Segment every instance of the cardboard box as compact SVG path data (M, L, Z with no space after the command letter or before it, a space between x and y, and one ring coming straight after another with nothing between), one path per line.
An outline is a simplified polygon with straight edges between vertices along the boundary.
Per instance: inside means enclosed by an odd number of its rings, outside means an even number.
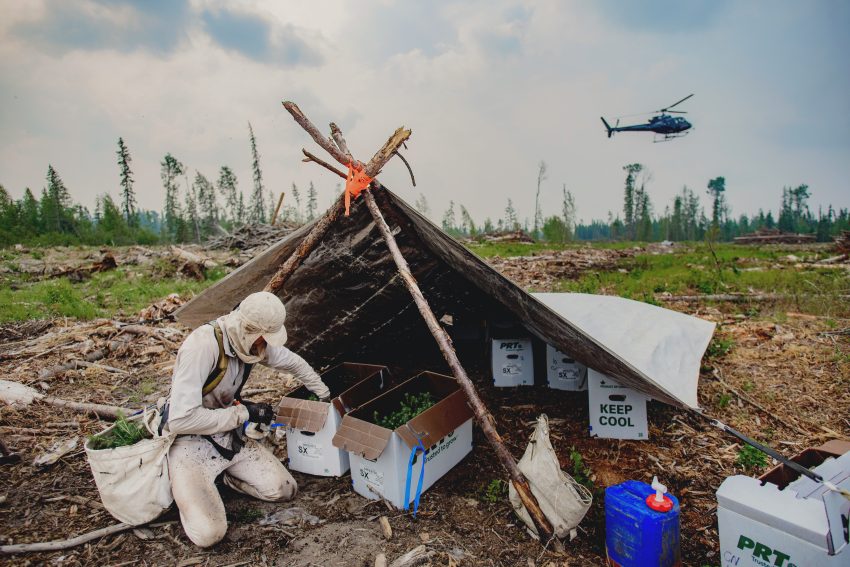
M546 353L547 367L547 376L549 388L570 391L583 391L587 389L587 367L576 361L568 354L560 351L551 345L547 345Z
M523 385L529 386L534 384L533 348L531 339L526 338L518 339L492 339L491 344L492 353L491 358L494 383L495 387L513 387Z
M430 372L422 372L345 416L333 440L333 445L349 452L353 488L358 494L371 499L384 498L401 510L414 500L421 469L422 452L418 452L411 470L410 493L407 503L404 497L410 455L421 439L423 445L427 448L422 492L426 491L442 476L461 461L472 450L472 412L467 403L465 395L454 378ZM429 391L436 401L434 405L394 430L387 429L374 423L375 413L384 416L398 409L405 394L418 394Z
M390 386L389 373L385 366L354 363L342 363L322 373L322 379L331 391L331 399L328 403L310 400L311 392L302 386L280 400L275 421L286 424L287 451L289 459L289 468L296 471L321 476L341 476L349 470L350 465L347 453L333 446L332 441L344 415L388 390Z
M604 438L642 440L648 439L648 428L646 403L649 398L644 394L635 390L620 385L607 376L589 368L588 373L588 391L590 426L590 435Z
M722 567L758 565L781 565L785 567L824 566L850 566L850 546L845 522L850 512L850 501L805 476L790 480L791 474L774 469L759 479L738 475L725 479L717 491L718 506L717 511ZM844 489L850 489L850 451L838 457L827 456L813 470L823 478ZM814 452L827 453L822 447L815 450L810 449L792 459L801 462L812 457ZM787 484L783 487L763 480L766 476Z

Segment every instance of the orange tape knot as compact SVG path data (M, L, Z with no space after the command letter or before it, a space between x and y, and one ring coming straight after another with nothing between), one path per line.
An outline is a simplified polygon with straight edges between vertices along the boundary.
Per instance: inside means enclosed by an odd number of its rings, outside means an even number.
M352 198L356 199L362 191L368 187L372 180L363 170L362 167L357 167L350 163L348 165L348 173L346 178L345 195L345 216L349 216L350 208L350 202Z

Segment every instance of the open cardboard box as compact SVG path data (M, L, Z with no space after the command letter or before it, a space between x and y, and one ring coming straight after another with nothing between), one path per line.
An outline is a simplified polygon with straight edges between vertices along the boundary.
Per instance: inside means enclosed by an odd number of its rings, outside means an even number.
M359 494L370 499L384 498L401 510L414 500L421 469L422 452L418 451L412 467L408 467L411 452L421 441L426 449L422 493L426 490L467 455L472 450L472 412L462 391L454 378L430 372L424 372L406 381L343 417L342 422L333 440L333 445L348 452L350 459L353 489ZM419 394L430 391L436 403L393 431L373 423L376 412L383 417L399 408L405 394ZM406 502L404 497L409 468L411 492Z
M349 470L349 459L347 453L334 447L331 442L344 415L385 392L390 387L390 376L386 366L345 362L325 371L321 376L331 393L331 402L310 401L311 393L304 385L281 399L277 407L276 421L286 424L287 449L290 469L301 472L321 476L341 476Z

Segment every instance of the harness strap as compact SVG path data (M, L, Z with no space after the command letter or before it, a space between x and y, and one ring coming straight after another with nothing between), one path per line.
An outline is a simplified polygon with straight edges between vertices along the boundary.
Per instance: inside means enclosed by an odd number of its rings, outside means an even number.
M217 321L214 320L209 323L213 328L215 336L219 349L218 359L215 367L212 372L208 375L202 390L202 395L206 395L213 391L221 381L226 373L228 367L229 357L225 356L223 341L223 333Z
M231 432L231 443L233 448L229 449L216 442L211 435L203 435L202 437L209 442L218 453L226 460L231 461L240 451L245 442L240 438L236 429Z

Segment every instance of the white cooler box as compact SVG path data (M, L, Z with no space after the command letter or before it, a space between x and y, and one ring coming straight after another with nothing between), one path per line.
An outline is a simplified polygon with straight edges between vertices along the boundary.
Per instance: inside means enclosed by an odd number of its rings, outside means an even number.
M527 338L519 339L493 339L491 356L494 385L499 387L532 386L534 382L534 372L532 340Z
M412 451L421 441L426 450L422 493L456 465L472 450L472 412L467 403L465 395L454 378L430 372L424 372L399 385L371 402L344 416L333 442L335 446L349 451L353 489L359 494L370 499L384 498L398 508L403 509L414 500L422 466L422 452L418 450L412 468L408 464ZM373 423L375 412L385 415L397 409L405 393L417 394L428 391L433 395L437 403L393 431ZM405 488L410 473L410 493L405 503Z
M291 470L319 476L341 476L349 470L350 465L347 453L333 446L332 440L345 414L378 396L389 388L389 373L385 366L354 363L342 363L322 373L322 379L331 391L332 399L327 403L309 399L314 397L306 387L299 388L282 398L277 409L276 421L286 425L287 451Z
M587 389L587 379L588 371L587 367L573 359L572 356L557 349L551 345L547 345L547 373L548 385L552 389L571 391L583 391Z
M779 466L758 479L740 475L726 478L717 490L718 507L717 511L722 567L758 566L807 567L847 567L850 563L850 548L847 524L850 513L850 500L803 475L789 482L797 473L789 474L790 468ZM817 449L808 449L793 459L810 469L813 462L806 462L806 457L825 449L840 447L843 454L837 457L829 456L811 470L840 487L850 491L850 442L832 441ZM835 450L822 452L839 454Z

